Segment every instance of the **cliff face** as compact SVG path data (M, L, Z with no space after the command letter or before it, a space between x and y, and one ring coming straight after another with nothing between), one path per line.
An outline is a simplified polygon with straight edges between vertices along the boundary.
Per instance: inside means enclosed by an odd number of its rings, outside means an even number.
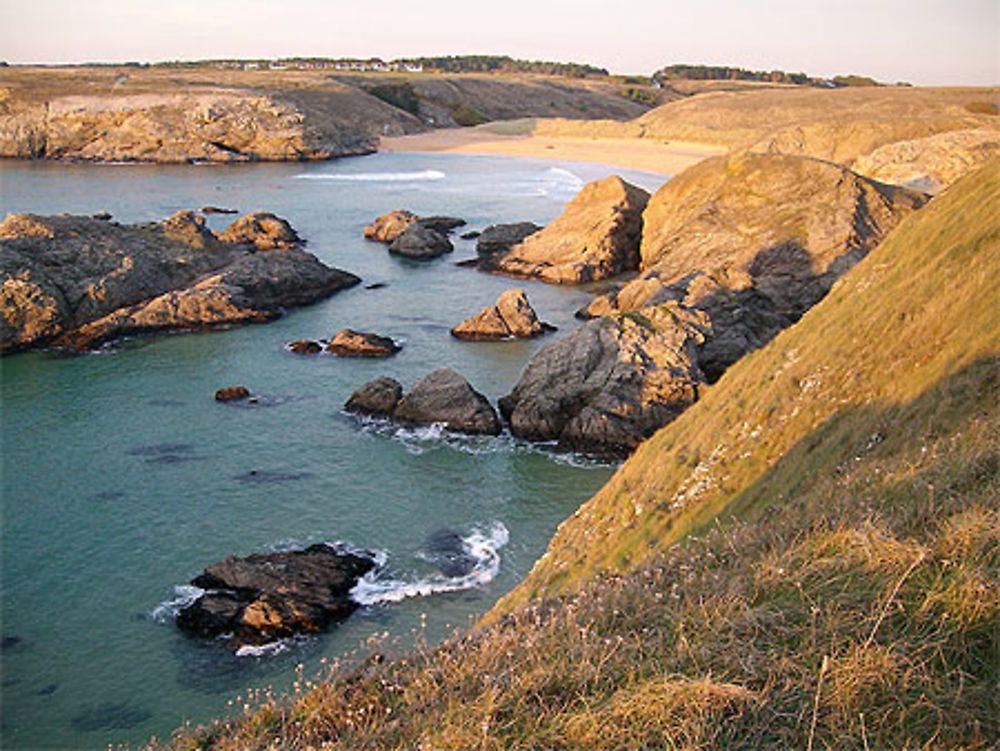
M541 114L555 116L629 118L641 114L647 108L621 96L613 84L534 77L443 76L410 79L387 76L333 76L311 71L226 71L209 68L101 68L53 69L11 68L0 70L0 157L153 162L291 160L313 160L374 152L380 136L417 132L432 127L449 127L500 118L514 118Z

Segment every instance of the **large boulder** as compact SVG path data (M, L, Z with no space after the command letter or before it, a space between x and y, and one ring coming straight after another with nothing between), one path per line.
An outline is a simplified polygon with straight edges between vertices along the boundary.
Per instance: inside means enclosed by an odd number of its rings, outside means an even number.
M501 424L494 409L485 396L474 390L465 378L449 368L442 368L429 374L419 381L400 401L393 413L393 419L399 422L411 424L443 423L446 429L461 433L498 435L501 431Z
M326 346L326 351L339 356L356 357L386 357L397 353L401 348L393 339L369 332L359 332L349 329L344 329L336 333Z
M498 435L502 427L496 412L485 396L476 391L460 374L446 368L431 372L416 384L409 393L401 397L402 387L396 380L386 377L381 377L366 384L353 393L345 405L345 411L386 418L405 425L443 424L447 430L460 433Z
M223 243L205 226L204 219L190 212L180 212L162 223L123 225L90 217L13 215L0 224L0 352L52 345L85 350L117 337L158 330L188 330L235 323L267 321L279 315L283 308L311 303L361 281L353 275L325 266L314 256L296 248L277 253L258 253L246 246Z
M245 558L231 556L207 568L190 583L207 591L179 612L176 621L180 629L207 640L231 634L227 644L235 650L249 646L259 646L292 636L314 634L351 614L359 606L350 598L350 591L364 575L375 567L374 555L346 552L328 544L315 544L303 550L251 555Z
M439 232L425 227L419 224L412 224L399 235L389 246L389 252L397 255L416 260L425 260L434 258L453 251L453 245L447 237Z
M659 308L642 311L648 315L627 315L618 319L604 318L588 322L570 336L546 346L534 356L510 395L500 398L499 407L515 436L535 441L557 441L560 449L612 457L626 456L645 438L672 420L697 399L699 389L705 380L695 358L695 347L704 339L706 320L667 304Z
M391 418L403 394L402 385L394 379L386 376L381 376L365 384L351 395L345 405L345 411L373 417Z
M639 267L639 243L642 231L642 215L649 199L649 193L615 176L611 176L588 184L567 206L563 214L542 230L529 236L502 255L496 256L491 265L496 272L520 277L537 278L550 283L575 284L605 279Z
M489 271L496 270L495 260L504 254L527 237L541 230L541 226L531 222L520 222L492 225L486 228L478 235L476 249L480 268Z
M520 338L535 338L555 329L550 325L540 321L522 289L511 289L502 293L496 304L485 308L479 313L451 329L451 334L460 339L481 341Z
M302 240L286 220L269 212L259 211L244 216L234 221L219 237L221 241L227 243L252 245L259 250L286 249L302 246Z

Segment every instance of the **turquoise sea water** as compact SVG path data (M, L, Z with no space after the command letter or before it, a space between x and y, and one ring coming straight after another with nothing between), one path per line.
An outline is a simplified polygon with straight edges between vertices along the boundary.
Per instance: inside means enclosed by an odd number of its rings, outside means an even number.
M539 314L566 335L576 324L571 313L589 299L589 292L482 274L454 263L474 256L474 242L455 239L456 253L428 263L407 262L362 239L362 226L391 208L465 217L471 230L501 221L550 221L587 181L615 172L652 191L667 178L599 166L477 156L382 154L330 163L233 166L118 166L0 163L1 211L92 213L107 209L121 222L155 220L209 204L247 211L265 208L289 219L321 260L362 276L363 284L269 324L209 333L150 337L92 355L21 354L0 359L2 444L2 748L96 748L166 736L184 721L201 722L229 711L226 703L252 686L287 690L300 662L307 677L375 632L408 641L426 615L425 638L436 640L488 608L529 570L558 524L608 479L613 468L501 438L458 438L431 431L402 432L357 422L339 411L352 390L379 374L392 375L408 387L435 367L451 366L493 400L510 390L530 356L546 342L470 343L450 338L448 328L494 301L503 289L522 286ZM223 557L328 540L386 552L385 578L405 584L434 577L420 553L427 535L443 528L493 539L500 566L489 582L466 590L368 606L328 633L264 657L232 657L221 647L189 641L158 608L201 569ZM290 339L326 337L344 327L377 331L404 343L401 354L383 361L295 356L282 348ZM263 396L264 406L249 408L214 403L214 390L237 382ZM222 228L232 217L210 217L213 227Z

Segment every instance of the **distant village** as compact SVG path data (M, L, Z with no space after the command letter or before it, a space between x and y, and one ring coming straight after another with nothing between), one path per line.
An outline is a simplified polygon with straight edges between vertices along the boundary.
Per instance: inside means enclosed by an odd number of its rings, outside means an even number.
M422 64L414 61L402 60L387 62L377 58L367 60L353 59L282 59L271 61L218 61L213 64L222 69L263 70L327 70L373 72L405 72L416 73L423 72L424 68Z

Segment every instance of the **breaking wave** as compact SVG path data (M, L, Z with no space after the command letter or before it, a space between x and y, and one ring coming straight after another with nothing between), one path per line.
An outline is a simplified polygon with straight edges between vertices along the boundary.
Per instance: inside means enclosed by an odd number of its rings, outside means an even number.
M473 563L472 569L460 576L450 577L439 574L428 576L410 581L392 578L380 578L381 566L366 574L350 592L351 598L362 606L399 602L405 599L465 590L483 586L492 581L499 572L500 564L499 550L509 541L509 532L501 522L494 522L489 531L485 532L475 529L467 536L461 538L462 551Z
M348 182L398 182L440 180L446 177L445 173L438 170L429 169L420 171L404 172L393 172L347 173L301 174L294 176L298 179L343 181Z

